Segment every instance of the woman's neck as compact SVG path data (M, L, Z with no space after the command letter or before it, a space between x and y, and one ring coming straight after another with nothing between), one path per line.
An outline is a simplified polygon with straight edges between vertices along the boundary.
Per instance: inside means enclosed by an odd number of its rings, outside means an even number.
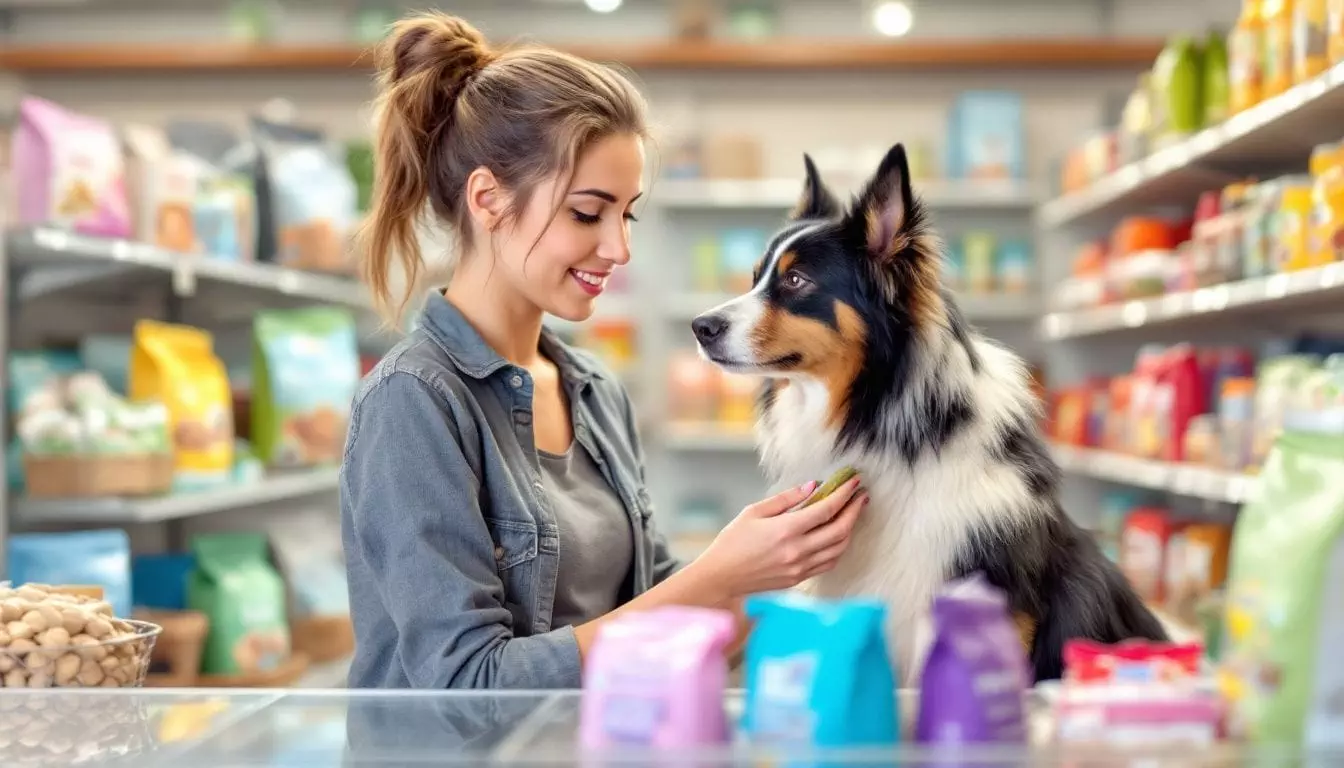
M543 318L542 310L525 297L510 289L506 281L496 276L492 280L488 269L483 271L479 266L489 260L482 258L464 258L455 271L445 293L445 298L457 308L491 347L508 361L526 368L534 364L540 354L538 348Z

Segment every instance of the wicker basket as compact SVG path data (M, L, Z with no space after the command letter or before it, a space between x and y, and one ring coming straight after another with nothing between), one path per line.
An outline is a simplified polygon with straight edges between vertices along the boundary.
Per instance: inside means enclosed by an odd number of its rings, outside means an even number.
M23 458L26 493L30 498L57 498L111 496L137 496L162 494L171 490L173 475L173 458L171 454L151 454L116 456L39 456L27 454Z
M305 654L314 663L320 664L334 661L352 655L355 643L352 619L347 615L341 616L313 616L294 620L291 625L291 642L293 650Z
M146 687L190 687L196 685L210 619L203 613L198 611L137 611L137 618L154 623L163 628L152 654L149 672L145 679Z

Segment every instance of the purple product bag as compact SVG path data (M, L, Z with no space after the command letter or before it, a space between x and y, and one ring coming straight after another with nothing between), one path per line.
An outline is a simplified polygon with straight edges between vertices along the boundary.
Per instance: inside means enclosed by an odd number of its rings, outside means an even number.
M1010 616L1005 597L978 573L949 585L935 600L932 611L936 635L922 672L916 736L917 743L948 745L980 743L1022 743L1027 739L1023 695L1029 681L1027 662L1016 626Z

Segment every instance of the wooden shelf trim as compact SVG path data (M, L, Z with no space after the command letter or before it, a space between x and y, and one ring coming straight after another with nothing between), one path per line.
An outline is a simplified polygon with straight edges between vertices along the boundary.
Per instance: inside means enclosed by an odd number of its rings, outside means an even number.
M758 43L721 41L659 41L618 45L578 44L557 46L584 57L640 69L782 70L1030 68L1133 68L1149 66L1162 47L1161 41L1141 39L1043 39L961 40L934 40L895 42L782 40ZM208 45L59 45L16 47L0 50L0 69L21 73L83 73L128 71L367 70L373 63L368 51L358 46Z

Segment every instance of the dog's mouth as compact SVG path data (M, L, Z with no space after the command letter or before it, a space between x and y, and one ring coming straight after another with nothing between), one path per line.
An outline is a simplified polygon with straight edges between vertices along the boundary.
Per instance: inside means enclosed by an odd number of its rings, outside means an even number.
M750 361L736 360L712 354L706 353L707 360L720 367L734 372L747 373L757 372L759 373L791 369L801 364L802 358L801 354L793 353L763 361Z

